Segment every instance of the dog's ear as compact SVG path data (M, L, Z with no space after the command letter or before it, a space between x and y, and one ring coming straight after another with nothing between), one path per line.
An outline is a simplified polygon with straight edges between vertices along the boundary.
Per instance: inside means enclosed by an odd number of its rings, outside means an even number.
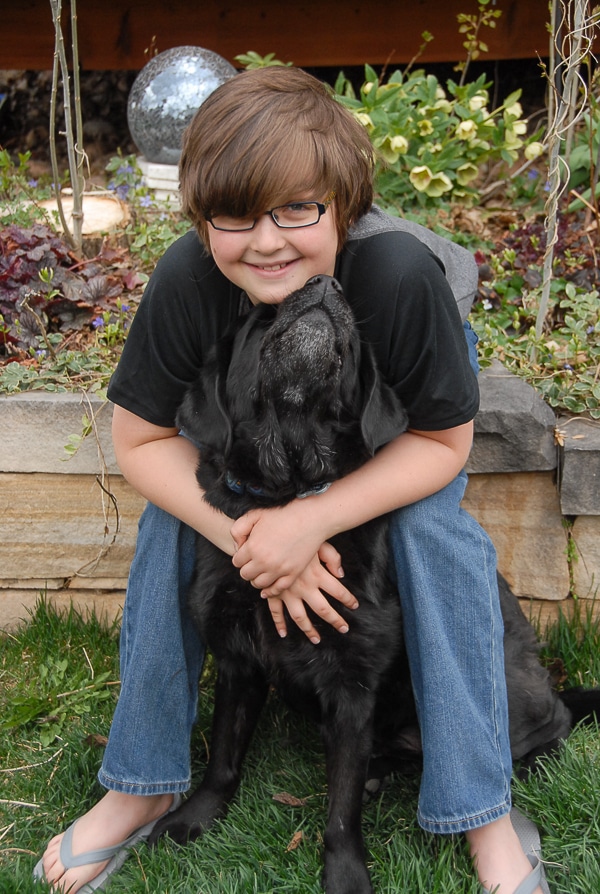
M361 424L361 432L367 449L372 454L380 447L392 440L408 428L408 416L400 400L392 388L383 381L369 350L363 344L361 363L362 403L360 420Z
M277 486L285 485L289 481L290 473L289 461L278 417L272 405L267 404L265 413L255 437L255 442L258 452L258 465L264 479Z
M187 392L177 414L177 424L183 434L201 448L209 447L224 456L229 453L232 436L232 427L227 405L225 390L225 376L215 359L214 363L209 363Z

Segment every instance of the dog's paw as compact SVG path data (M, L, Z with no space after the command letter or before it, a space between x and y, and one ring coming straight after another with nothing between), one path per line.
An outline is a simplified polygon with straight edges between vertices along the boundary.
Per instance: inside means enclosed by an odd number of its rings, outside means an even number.
M168 816L162 818L154 827L148 841L149 846L153 847L161 838L166 836L175 843L179 845L184 845L200 834L193 835L192 829L188 823L174 816Z

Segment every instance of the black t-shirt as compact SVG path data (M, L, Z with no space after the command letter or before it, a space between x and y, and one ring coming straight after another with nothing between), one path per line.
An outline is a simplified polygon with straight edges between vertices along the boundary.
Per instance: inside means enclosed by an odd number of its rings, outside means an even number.
M404 403L413 429L441 430L469 422L478 410L478 383L468 360L466 340L455 296L445 276L443 264L421 239L403 229L401 223L377 212L375 232L359 224L338 256L335 274L354 313L363 340L372 346L379 368ZM211 346L250 305L246 296L222 274L203 247L195 231L188 232L167 250L151 277L135 317L123 353L108 390L108 399L155 425L171 427L186 388L195 377ZM470 273L472 261L465 250L441 239L442 250L458 260L459 269ZM431 231L424 232L431 245ZM389 219L389 229L380 225Z

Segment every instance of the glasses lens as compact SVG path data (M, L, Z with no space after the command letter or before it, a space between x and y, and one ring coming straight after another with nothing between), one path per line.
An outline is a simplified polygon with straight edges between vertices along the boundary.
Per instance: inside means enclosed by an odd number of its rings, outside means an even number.
M238 231L251 230L255 224L255 218L240 218L222 214L219 214L211 216L210 221L215 229L223 230Z
M313 225L319 221L320 217L320 211L317 203L294 203L273 208L271 214L278 226L285 228L301 227Z

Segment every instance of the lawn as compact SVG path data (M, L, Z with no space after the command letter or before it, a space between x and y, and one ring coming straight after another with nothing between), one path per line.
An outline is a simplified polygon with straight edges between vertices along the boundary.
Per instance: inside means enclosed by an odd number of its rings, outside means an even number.
M84 619L74 613L58 616L42 599L25 625L0 639L2 694L0 698L0 771L3 781L0 802L0 893L17 894L45 890L32 882L31 872L47 840L91 805L102 793L95 778L118 691L118 630L104 628L93 615ZM326 813L325 761L316 729L302 718L290 713L273 695L247 758L243 785L227 817L199 841L183 849L163 841L154 851L140 845L110 885L111 894L127 891L131 894L270 894L275 891L308 894L320 891L322 834ZM600 890L600 740L598 726L575 729L559 757L547 759L534 778L514 782L514 802L539 824L552 894L590 894ZM364 826L374 887L378 894L479 894L462 839L431 836L420 830L415 819L419 774L393 777L381 795L365 805ZM568 622L564 618L545 632L544 658L561 677L562 685L597 685L600 678L600 625L584 609ZM210 736L212 669L209 664L203 677L194 747L195 775L201 777Z

